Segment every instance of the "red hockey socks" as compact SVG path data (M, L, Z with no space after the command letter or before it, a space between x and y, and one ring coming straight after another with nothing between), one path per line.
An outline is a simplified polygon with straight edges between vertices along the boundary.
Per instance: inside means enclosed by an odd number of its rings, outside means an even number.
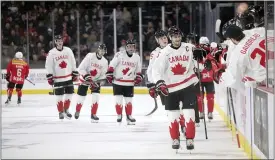
M214 106L214 95L212 92L211 94L207 94L206 99L207 97L207 101L208 113L211 112L213 112Z
M130 102L128 102L125 107L126 116L127 115L132 115L132 103Z
M99 93L92 93L92 103L91 110L91 114L96 115L98 107L99 97Z
M203 112L203 104L204 96L198 95L197 94L198 108L199 112Z
M13 92L13 88L8 88L7 91L8 97L11 97Z
M64 94L64 109L67 110L69 109L71 101L73 94Z
M18 98L21 98L22 96L22 90L20 89L16 89L17 94Z
M63 97L63 95L56 95L56 100L57 108L59 112L63 112L64 110Z
M80 112L80 111L85 100L85 96L82 96L78 95L77 99L76 108L76 112Z
M123 107L122 106L123 100L123 96L119 95L115 95L116 105L115 106L117 115L121 115L122 113Z

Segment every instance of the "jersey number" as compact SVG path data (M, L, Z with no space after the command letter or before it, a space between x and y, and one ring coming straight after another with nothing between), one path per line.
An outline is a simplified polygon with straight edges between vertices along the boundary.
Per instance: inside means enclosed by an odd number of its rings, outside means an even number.
M266 67L266 60L265 47L266 49L265 44L265 40L262 40L259 44L260 48L255 48L252 52L250 56L252 59L255 59L257 54L259 54L261 56L260 63L263 67Z
M21 77L22 73L22 69L17 69L17 77Z

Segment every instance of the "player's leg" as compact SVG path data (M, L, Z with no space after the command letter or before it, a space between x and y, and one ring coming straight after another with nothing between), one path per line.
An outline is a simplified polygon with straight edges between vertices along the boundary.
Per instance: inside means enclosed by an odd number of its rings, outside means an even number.
M4 103L7 104L11 101L12 93L13 95L13 90L15 86L15 83L11 82L8 82L7 87L7 95L8 97L6 102Z
M117 116L117 122L119 122L119 124L122 120L123 103L123 93L122 86L114 84L113 85L113 93L115 97L115 105Z
M199 112L199 118L202 119L203 119L205 111L204 110L204 95L205 91L204 93L205 86L205 82L201 82L201 90L202 94L199 92L197 95L198 108Z
M56 96L56 101L57 109L59 113L59 119L64 119L64 109L63 96L65 91L64 88L56 88L55 90L54 88L55 98ZM54 87L58 87L63 86L63 82L56 82L55 84L54 82Z
M134 125L136 121L135 118L132 117L132 110L133 106L132 103L132 99L134 95L134 86L123 86L123 95L125 102L125 111L127 120L127 124L130 125Z
M215 91L214 82L207 82L205 86L206 94L207 103L208 113L208 119L211 119L209 120L213 119L214 102L214 97Z
M16 84L15 89L16 87L17 97L18 97L17 104L21 104L22 91L23 85L24 84Z
M82 85L79 85L77 93L76 107L76 111L74 115L75 119L78 119L79 118L81 109L85 100L85 98L87 94L88 86L86 85L80 84Z
M100 89L102 87L99 87L93 90L92 91L92 99L91 114L91 118L92 122L98 122L99 119L96 114L97 114L98 107L99 103Z
M70 86L64 87L64 111L66 118L70 119L71 117L72 119L72 116L70 112L69 113L69 109L73 95L74 91L73 81L68 81L67 80L66 85L72 85Z
M179 149L180 145L180 139L179 141L180 136L179 129L179 119L180 115L179 102L179 93L180 91L170 93L166 98L165 103L165 110L167 110L168 116L169 126L169 130L170 136L172 140L172 149Z
M194 149L195 128L195 108L197 101L197 97L196 93L192 92L195 86L191 85L183 90L180 97L184 97L180 100L182 100L183 106L182 110L184 117L185 121L186 135L186 146L188 150Z
M197 125L198 127L200 122L199 113L199 109L198 104L199 106L198 101L198 95L200 95L200 86L198 82L194 87L194 89L192 93L195 93L197 96L195 108L195 121Z

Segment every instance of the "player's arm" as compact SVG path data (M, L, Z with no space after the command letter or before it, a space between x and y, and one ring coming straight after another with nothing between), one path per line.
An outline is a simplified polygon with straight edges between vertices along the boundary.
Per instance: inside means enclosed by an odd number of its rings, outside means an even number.
M71 49L69 47L68 49L71 55L71 59L72 73L72 79L73 81L77 81L78 79L79 74L77 70L75 57Z
M116 53L114 57L111 61L107 70L106 74L106 78L108 82L108 83L112 83L113 79L114 79L114 75L113 74L116 67L119 63L120 61L119 57L120 53Z
M25 69L25 78L24 76L25 80L28 76L29 74L29 66L30 65L26 64Z
M78 73L79 71L80 76L82 76L84 81L87 83L90 83L92 80L92 76L90 75L89 66L91 63L91 55L92 54L88 53L81 62L78 68Z
M153 67L152 73L153 77L153 82L155 83L156 91L160 91L164 96L168 96L169 92L168 93L168 89L163 78L164 76L165 71L167 68L168 59L167 61L167 55L166 55L164 50L162 50L159 57L156 59L152 67Z
M46 58L45 67L47 72L46 76L49 84L52 85L53 85L54 81L53 78L54 68L53 70L55 63L54 65L54 60L52 56L52 54L50 51L48 55Z
M142 70L141 61L139 56L137 54L137 64L135 72L136 73L135 84L136 85L140 84L142 82L143 78L143 76L141 72Z
M7 73L5 78L9 83L11 74L12 63L12 59L8 64L6 69L7 71Z
M156 59L154 52L154 50L150 55L149 66L148 66L146 74L147 74L148 80L149 83L153 83L152 72L152 67L155 61L155 57Z

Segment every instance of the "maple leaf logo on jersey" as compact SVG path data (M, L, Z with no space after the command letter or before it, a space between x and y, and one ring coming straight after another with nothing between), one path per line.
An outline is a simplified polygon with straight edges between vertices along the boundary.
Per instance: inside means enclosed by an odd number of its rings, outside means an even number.
M126 73L131 69L128 67L122 70L123 74L124 75L128 74Z
M177 64L173 67L172 66L172 70L171 70L174 74L175 75L183 75L186 70L186 67L181 67L183 66L179 63Z
M63 69L67 67L67 63L64 61L62 61L59 65L61 69Z
M95 69L90 72L91 76L96 76L97 74L97 70Z

